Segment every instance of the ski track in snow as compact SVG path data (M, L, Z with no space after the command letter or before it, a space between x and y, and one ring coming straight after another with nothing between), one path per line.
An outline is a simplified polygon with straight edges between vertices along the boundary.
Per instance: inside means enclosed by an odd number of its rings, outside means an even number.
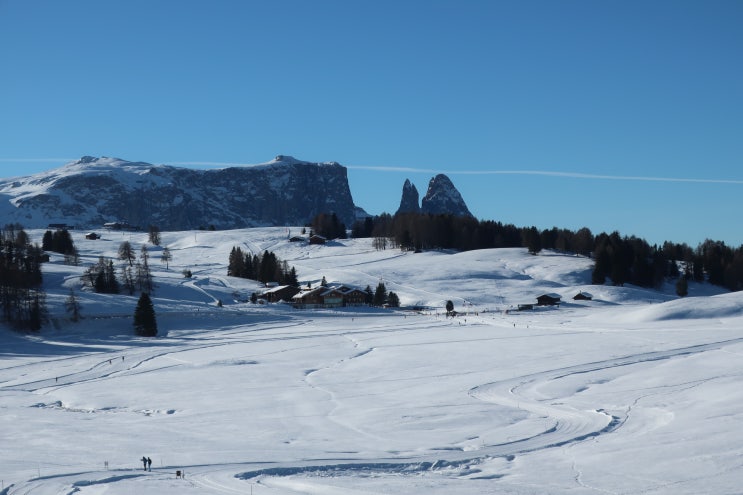
M540 400L535 391L540 385L575 375L588 375L610 369L684 357L694 354L718 350L726 346L743 342L743 337L728 340L631 355L540 372L476 386L468 394L478 400L518 409L550 421L550 427L536 435L493 445L484 445L476 451L449 450L412 456L369 459L326 459L297 462L270 462L259 465L249 463L227 467L223 465L186 467L188 482L211 493L244 493L244 484L267 476L275 486L301 486L299 482L285 483L275 479L302 474L332 472L334 476L368 473L393 473L410 474L420 471L474 465L487 458L502 457L510 460L519 455L544 449L563 447L614 432L621 427L631 413L632 407L649 394L639 395L626 410L611 413L602 409L577 410L557 402ZM275 331L277 327L222 332L208 336L206 344L200 339L163 351L157 349L135 352L130 349L116 352L117 356L126 356L124 360L105 357L87 369L61 378L65 382L52 385L50 379L0 386L0 390L20 390L46 393L57 387L104 379L120 373L138 373L143 365L158 358L171 357L183 352L221 346L236 342L254 342L263 338L270 340L314 339L329 336L342 336L352 344L347 356L323 369L308 370L304 378L308 386L327 394L334 405L328 415L329 419L362 435L370 434L335 419L332 414L339 404L332 392L312 383L312 375L355 359L360 359L374 352L374 348L361 349L353 334L376 334L380 332L420 330L419 323L398 327L373 326L356 331L343 330L303 334L299 322L292 322L283 329L298 329L297 333L281 333L263 337L254 335L261 331ZM74 477L75 472L46 478L26 481L21 488L8 487L1 495L28 493L48 494L52 480ZM67 483L55 493L77 493L84 486L103 485L146 474L125 474L97 479L105 473L90 473L92 482L72 482L70 491ZM574 465L576 483L584 487L581 471ZM673 387L694 387L699 383L691 382ZM309 489L301 493L334 493L330 491L313 491ZM140 371L146 373L165 368L161 367ZM56 407L56 404L40 404L39 407Z
M583 374L589 383L602 383L600 378L592 382L589 376L610 370L678 359L708 352L724 352L739 355L723 347L743 343L743 337L694 345L673 344L673 349L638 353L540 371L490 382L480 379L461 393L478 402L523 412L536 427L534 432L525 431L502 442L481 443L475 450L429 445L419 452L362 458L358 452L349 452L345 458L336 453L318 451L313 458L205 464L161 467L147 473L131 470L94 471L78 470L17 481L0 489L0 495L48 495L97 494L118 483L142 483L140 494L153 492L145 482L181 483L185 493L249 493L249 486L262 490L256 494L280 490L317 495L367 495L375 492L358 489L341 489L315 481L324 476L352 476L411 475L450 468L457 476L477 478L477 464L499 457L510 463L519 456L557 448L567 452L586 441L597 441L622 429L644 398L691 389L728 375L634 389L632 401L620 408L599 404L583 410L571 406L570 395L547 399L538 389ZM320 377L347 363L376 357L381 348L365 342L363 338L395 334L419 333L452 326L454 320L442 320L432 317L395 315L381 323L329 327L315 325L315 318L353 319L353 315L323 311L294 311L290 313L262 315L259 322L244 321L212 330L179 330L147 347L122 341L91 341L99 350L7 366L0 362L0 392L29 392L44 396L64 387L193 365L180 354L240 344L307 341L317 347L328 344L322 339L341 338L350 344L327 362L304 372L304 385L328 397L330 407L325 418L356 435L382 440L372 432L346 421L336 413L342 404L333 388L321 385ZM366 278L377 277L358 268L363 265L373 265L378 260L354 261L354 255L324 255L308 246L295 256L295 266L310 268L313 261L331 259L347 273ZM230 286L227 279L215 274L207 262L193 268L200 278L178 282L214 303L219 299L202 286ZM175 410L141 411L120 408L74 409L59 401L39 402L35 407L94 414L134 413L139 414L173 414ZM592 486L574 455L570 467L575 487L605 493L618 493ZM385 278L390 286L447 300L438 290L427 290L393 278ZM268 238L241 243L256 255L285 243ZM210 309L189 314L195 321L226 315L240 318L240 311ZM521 336L496 334L479 340L530 338L551 335L543 328ZM396 348L429 343L419 337L412 342L397 343ZM513 266L513 271L529 278L530 267ZM184 312L157 312L161 318L183 316ZM457 339L453 334L449 343L478 342L476 338ZM174 480L176 469L186 469L186 480ZM130 315L96 315L96 319L130 318ZM652 479L652 489L674 486ZM70 366L70 373L55 375L59 365ZM200 249L207 260L213 256L212 247ZM473 325L489 325L485 318L473 318ZM498 479L500 474L485 473L482 479ZM298 475L315 476L311 483L304 482ZM87 365L84 369L73 370L77 361ZM381 261L407 256L396 253ZM240 363L254 364L258 361L244 358ZM650 416L651 421L663 421L663 417ZM571 335L571 331L561 331L560 336ZM508 259L501 264L510 270ZM437 344L448 343L439 337ZM574 333L587 332L580 328Z

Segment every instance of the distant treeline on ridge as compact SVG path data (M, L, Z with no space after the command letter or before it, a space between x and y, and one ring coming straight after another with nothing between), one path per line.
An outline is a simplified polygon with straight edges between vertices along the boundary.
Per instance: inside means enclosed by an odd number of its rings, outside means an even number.
M449 249L461 251L492 248L525 247L534 255L544 248L591 257L596 262L592 274L592 284L603 284L609 281L615 285L631 284L655 289L667 280L676 280L678 295L686 295L685 284L687 280L704 281L735 291L743 290L743 246L734 249L719 241L706 240L694 249L684 243L664 242L662 246L648 244L646 240L633 236L621 236L618 232L594 234L587 227L574 231L555 227L541 231L534 227L518 227L500 222L459 216L406 213L393 216L387 213L356 222L352 228L352 238L371 237L376 249L397 248L415 251L431 249Z

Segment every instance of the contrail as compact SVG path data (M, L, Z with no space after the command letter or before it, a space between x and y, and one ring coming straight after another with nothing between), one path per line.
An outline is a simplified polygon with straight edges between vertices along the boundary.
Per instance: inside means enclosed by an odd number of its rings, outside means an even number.
M64 162L68 162L76 160L71 158L0 158L0 162L5 163L14 163L12 162L21 163L47 163Z
M680 178L674 177L632 176L581 173L577 172L564 172L533 170L447 170L421 169L409 167L352 166L347 166L348 169L365 170L385 172L425 173L455 175L520 175L541 176L595 180L635 181L658 182L696 183L719 184L730 184L739 185L743 184L743 180L735 179Z
M573 172L565 172L538 170L440 170L428 168L419 168L399 166L383 166L349 165L345 168L352 170L363 170L393 173L415 173L461 175L478 175L482 176L495 175L516 175L539 176L593 180L632 181L649 182L668 182L683 183L743 185L743 179L722 179L667 177L596 174ZM171 165L180 166L233 167L247 167L259 165L242 163L210 161L177 161L175 162L163 162ZM0 163L40 163L69 162L77 160L73 158L0 158Z

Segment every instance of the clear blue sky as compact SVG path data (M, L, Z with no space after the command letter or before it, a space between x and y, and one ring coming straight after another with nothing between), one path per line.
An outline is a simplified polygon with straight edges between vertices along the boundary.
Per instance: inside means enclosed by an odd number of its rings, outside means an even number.
M523 226L581 228L641 236L654 243L669 240L695 245L707 237L738 246L743 238L743 1L376 1L0 0L0 177L23 175L59 166L85 154L211 169L223 163L256 164L283 154L310 161L337 161L347 166L354 201L374 214L397 209L404 180L409 177L423 195L434 172L447 172L476 216Z

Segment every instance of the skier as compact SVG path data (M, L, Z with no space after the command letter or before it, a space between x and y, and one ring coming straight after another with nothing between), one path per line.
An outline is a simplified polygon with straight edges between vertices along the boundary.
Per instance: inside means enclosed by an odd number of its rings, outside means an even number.
M152 462L151 458L147 457L147 462L150 473L151 471L151 466Z
M142 460L144 466L144 470L147 471L147 458L143 456L141 460Z

